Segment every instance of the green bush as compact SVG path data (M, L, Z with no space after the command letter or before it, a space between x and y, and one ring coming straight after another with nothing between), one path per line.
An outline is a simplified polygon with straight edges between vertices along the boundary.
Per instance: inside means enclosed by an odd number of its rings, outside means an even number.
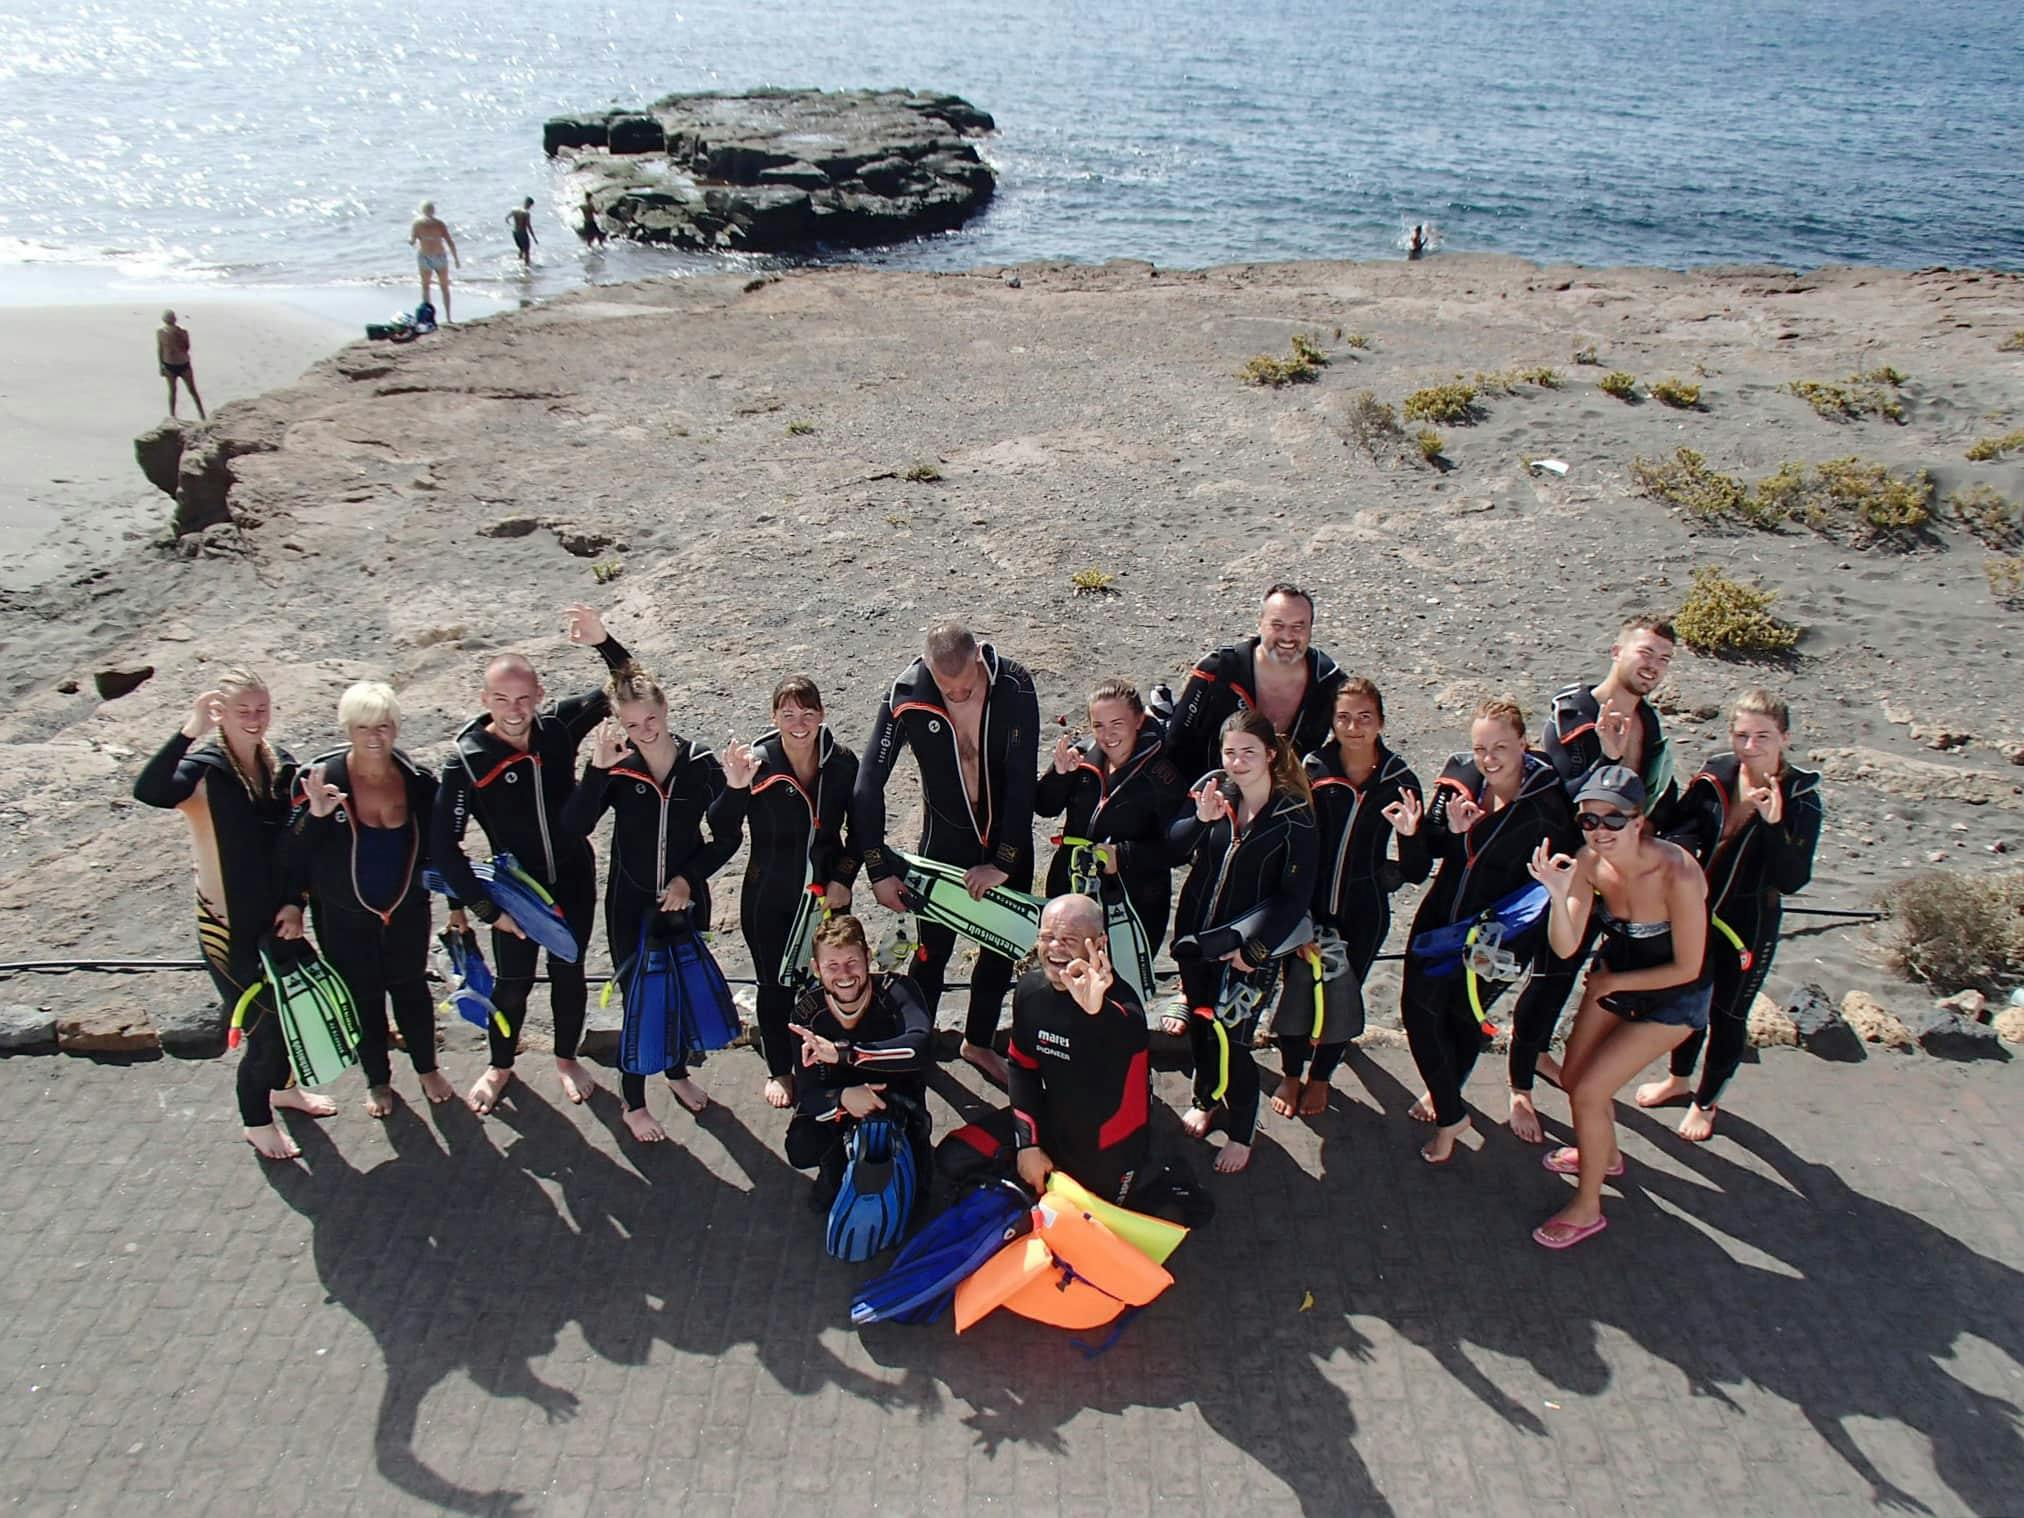
M1649 388L1651 395L1663 404L1676 409L1701 410L1701 386L1676 379L1665 379L1652 383Z
M1750 493L1742 480L1709 468L1703 455L1693 449L1679 448L1671 460L1655 461L1636 456L1630 469L1633 482L1642 493L1702 520L1742 521L1759 526L1773 526L1775 522L1758 521L1753 511Z
M1284 360L1268 355L1257 355L1248 360L1239 374L1248 384L1277 388L1290 384L1312 382L1318 375L1319 367L1300 359Z
M798 436L804 436L816 432L814 423L803 420L796 420L788 424L786 429L789 435Z
M1908 479L1894 478L1883 464L1866 463L1852 456L1811 465L1791 461L1757 485L1753 493L1759 509L1776 520L1793 521L1828 535L1850 524L1858 540L1867 543L1883 541L1903 543L1930 524L1933 483L1925 470Z
M2006 454L2024 449L2024 429L2018 429L2005 434L1978 439L1965 453L1968 460L1978 462L1992 461Z
M1409 420L1455 425L1465 425L1477 419L1477 388L1457 377L1452 383L1427 387L1412 392L1404 399L1403 414Z
M1371 390L1362 390L1350 399L1342 427L1346 439L1375 459L1389 458L1398 452L1405 436L1393 407L1377 399Z
M1341 329L1337 329L1337 334L1342 340L1346 347L1355 350L1368 350L1371 345L1371 338L1366 334L1360 333L1353 333L1343 336Z
M1416 437L1415 442L1421 457L1430 463L1437 461L1444 453L1444 440L1441 434L1430 428L1420 430Z
M1953 871L1934 870L1917 874L1888 889L1880 902L1888 916L1883 931L1888 962L1900 973L1945 994L1971 987L1995 994L2024 978L2024 869L1977 877Z
M2010 352L2024 351L2024 329L2019 329L2014 331L1998 343L1999 351Z
M941 481L943 477L942 473L935 463L923 460L915 462L904 471L902 478L908 482L919 483L929 483Z
M1538 387L1548 389L1556 389L1562 386L1563 381L1559 372L1551 367L1536 366L1519 372L1520 378Z
M1295 360L1300 363L1316 367L1325 367L1329 362L1323 351L1315 340L1304 334L1295 334L1291 339L1291 346Z
M2024 604L2024 555L2014 554L1990 555L1984 562L1984 571L1992 596L2007 605Z
M1778 593L1736 581L1712 565L1695 571L1689 593L1672 621L1683 642L1698 652L1724 656L1782 654L1795 647L1802 630L1773 616L1770 610Z
M1074 572L1070 577L1074 593L1078 595L1095 596L1115 594L1113 574L1097 566L1091 566Z
M1636 398L1636 378L1625 371L1616 370L1605 374L1597 383L1600 390L1628 403L1633 403Z

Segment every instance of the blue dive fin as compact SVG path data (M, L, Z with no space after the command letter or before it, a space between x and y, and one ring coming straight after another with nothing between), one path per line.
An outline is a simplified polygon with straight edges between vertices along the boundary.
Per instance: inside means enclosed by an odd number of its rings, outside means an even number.
M1533 883L1521 887L1494 902L1477 914L1417 935L1410 940L1408 951L1413 958L1423 961L1426 974L1449 975L1459 970L1471 937L1484 923L1495 922L1502 927L1504 944L1509 948L1543 919L1551 900L1543 885Z
M920 1325L935 1321L950 1306L956 1286L1017 1235L1031 1227L1032 1198L1016 1183L1006 1179L969 1192L924 1228L900 1250L888 1271L863 1284L852 1303L852 1322L859 1327L886 1320Z
M649 914L642 926L636 953L618 974L623 1010L619 1056L620 1069L635 1076L660 1074L681 1062L680 1040L683 1021L682 986L676 971L672 942L665 932L657 928L658 914Z
M555 957L571 963L578 961L581 950L562 912L544 887L521 867L511 854L503 853L490 862L473 861L471 867L494 904L512 918L530 940ZM426 889L455 898L455 894L439 870L426 869L422 879Z
M710 1052L728 1047L743 1031L727 981L701 933L694 930L685 914L665 914L669 925L669 943L674 977L679 984L683 1047L686 1053Z
M901 1126L887 1117L875 1116L860 1120L847 1141L849 1156L838 1195L829 1212L825 1246L832 1257L859 1264L897 1241L911 1215L916 1182L913 1148Z

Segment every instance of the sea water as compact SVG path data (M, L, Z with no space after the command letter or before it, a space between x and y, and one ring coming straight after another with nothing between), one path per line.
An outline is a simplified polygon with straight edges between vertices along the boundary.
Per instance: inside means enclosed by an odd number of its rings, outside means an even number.
M2011 0L1621 0L1032 0L695 0L617 5L585 0L0 0L0 263L26 288L35 266L98 280L342 288L391 305L414 284L405 231L418 201L434 199L464 253L459 290L513 300L595 281L711 265L664 249L583 250L565 221L582 188L540 151L546 116L703 88L908 86L958 92L997 117L999 131L979 146L1000 177L998 198L969 228L874 255L893 266L951 268L1041 258L1141 258L1182 267L1252 259L1400 257L1404 227L1434 222L1445 247L1595 264L1826 263L2024 267L2024 7ZM503 219L525 194L536 198L537 265L520 273Z

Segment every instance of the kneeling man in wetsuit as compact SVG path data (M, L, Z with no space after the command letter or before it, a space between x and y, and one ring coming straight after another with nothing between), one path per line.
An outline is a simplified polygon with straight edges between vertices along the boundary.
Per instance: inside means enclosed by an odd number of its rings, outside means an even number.
M1146 1012L1129 985L1114 975L1107 952L1104 912L1093 898L1071 894L1053 898L1043 910L1037 940L1038 968L1022 978L1014 991L1009 1073L1014 1152L1019 1178L1037 1193L1052 1170L1062 1169L1098 1198L1123 1204L1144 1175L1149 1145L1150 1074Z

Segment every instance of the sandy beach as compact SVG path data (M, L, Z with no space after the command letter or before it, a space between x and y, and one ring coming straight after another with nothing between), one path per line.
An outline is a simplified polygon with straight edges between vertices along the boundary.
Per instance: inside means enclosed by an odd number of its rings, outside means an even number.
M226 407L218 431L257 449L233 461L235 537L224 557L180 558L163 542L171 504L141 483L129 442L161 409L147 346L152 314L87 313L103 392L75 367L71 430L45 387L31 412L9 396L9 436L37 436L45 473L87 480L137 526L128 543L101 532L90 563L0 602L8 704L0 723L0 918L13 953L190 953L183 830L125 799L132 776L220 663L253 663L273 682L280 740L306 756L332 743L336 694L356 678L391 678L408 708L403 745L432 761L470 710L486 653L524 647L560 695L593 682L597 661L563 642L557 608L586 598L667 682L678 728L711 745L765 725L765 690L794 668L817 677L841 737L861 744L878 697L935 617L956 612L1035 671L1045 715L1079 715L1081 691L1108 672L1177 682L1203 648L1249 632L1262 586L1289 577L1315 590L1318 644L1386 690L1390 740L1431 777L1484 692L1512 689L1536 720L1561 684L1599 676L1622 613L1677 606L1695 569L1714 565L1778 591L1777 612L1806 630L1791 659L1755 664L1682 654L1660 702L1689 766L1721 746L1725 703L1761 683L1794 702L1800 761L1825 771L1828 822L1809 902L1855 908L1928 862L1997 869L2024 853L2023 613L1991 597L1981 545L1944 516L1947 493L1973 483L2024 499L2024 464L1965 460L1970 442L2024 422L2024 357L1998 345L2024 322L2024 279L1937 271L1604 271L1446 256L1425 264L1287 264L1172 273L1137 264L927 275L849 269L610 286L463 326L412 346L351 345L285 388ZM1898 549L1802 530L1721 530L1637 493L1631 468L1683 446L1752 481L1789 462L1856 456L1937 482L1932 530ZM1455 376L1550 365L1560 383L1482 389L1474 422L1444 427L1440 462L1359 447L1349 421L1361 391L1389 403ZM314 325L195 310L199 370L221 400L282 379L329 337ZM1929 994L1890 975L1871 930L1836 926L1789 939L1769 989L1782 998L1807 981L1915 1007ZM1781 387L1889 363L1903 372L1904 422L1827 420ZM46 980L9 989L60 1006L204 996L191 976L158 983ZM1285 355L1298 332L1329 359L1308 383L1261 389L1238 378L1253 355ZM41 345L75 334L57 315L24 313L6 331ZM133 695L98 701L96 670L154 667ZM1702 387L1694 410L1656 404L1646 387L1670 376ZM1612 369L1639 377L1633 403L1598 385ZM743 966L726 889L719 948ZM1392 1016L1395 984L1379 976L1372 1008Z
M153 334L163 309L172 307L191 334L197 383L210 409L292 382L311 364L357 336L357 327L282 303L240 299L183 301L171 296L160 301L0 308L0 349L12 357L0 376L0 530L6 535L0 586L16 590L43 577L54 564L87 552L102 556L108 544L143 538L159 522L158 497L135 473L132 438L166 416L166 387L155 366ZM178 403L185 417L195 416L186 393Z

